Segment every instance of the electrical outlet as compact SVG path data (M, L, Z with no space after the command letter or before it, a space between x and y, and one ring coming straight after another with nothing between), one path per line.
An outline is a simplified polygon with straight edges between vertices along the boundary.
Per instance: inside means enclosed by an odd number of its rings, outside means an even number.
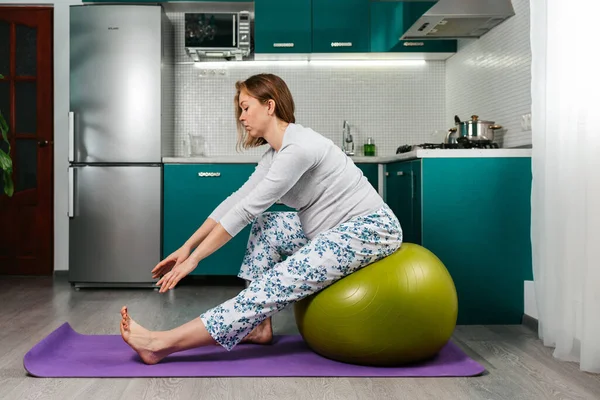
M218 68L216 69L201 69L200 68L198 77L225 77L229 75L228 73L228 69L226 68Z

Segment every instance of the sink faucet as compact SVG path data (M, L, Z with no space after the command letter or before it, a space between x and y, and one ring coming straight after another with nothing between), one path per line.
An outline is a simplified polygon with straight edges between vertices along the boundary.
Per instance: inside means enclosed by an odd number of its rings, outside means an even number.
M342 149L346 155L353 156L354 154L354 145L353 138L350 132L350 126L348 123L348 121L344 120L343 125L343 126Z

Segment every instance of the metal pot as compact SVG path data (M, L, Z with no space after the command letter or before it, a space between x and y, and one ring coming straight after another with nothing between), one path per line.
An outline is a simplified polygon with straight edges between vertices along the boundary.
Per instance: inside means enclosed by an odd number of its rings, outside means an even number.
M455 118L456 122L457 134L458 137L464 137L470 140L475 141L486 140L493 141L494 137L494 131L502 128L502 126L498 125L493 121L481 121L477 115L473 115L471 120L465 121L461 121Z

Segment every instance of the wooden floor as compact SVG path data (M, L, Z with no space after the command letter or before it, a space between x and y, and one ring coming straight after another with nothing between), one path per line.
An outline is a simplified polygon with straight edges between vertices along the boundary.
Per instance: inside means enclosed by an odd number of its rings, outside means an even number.
M581 372L576 364L556 361L552 357L551 350L540 343L534 331L524 326L458 326L453 339L468 354L487 368L486 375L470 378L424 378L418 379L396 378L260 378L110 379L46 379L29 377L23 367L23 356L32 346L63 323L68 321L76 331L89 334L118 334L119 312L121 305L127 304L132 315L138 322L151 329L168 329L194 318L207 308L235 295L241 288L233 285L186 285L164 295L151 290L72 290L65 277L45 278L13 278L0 276L0 399L179 399L415 399L600 399L600 376ZM275 334L297 334L291 309L274 316L273 322Z

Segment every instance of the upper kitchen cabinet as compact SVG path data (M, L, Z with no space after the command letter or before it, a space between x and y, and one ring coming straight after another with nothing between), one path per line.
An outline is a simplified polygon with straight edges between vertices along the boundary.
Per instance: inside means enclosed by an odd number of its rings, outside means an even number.
M331 53L340 52L345 53L370 51L369 28L369 0L320 0L312 2L312 53Z
M426 53L445 52L452 53L457 51L457 40L400 40L400 37L431 7L437 3L434 1L370 1L370 52L422 52Z
M255 0L255 52L260 53L310 53L312 36L311 29L311 0Z

